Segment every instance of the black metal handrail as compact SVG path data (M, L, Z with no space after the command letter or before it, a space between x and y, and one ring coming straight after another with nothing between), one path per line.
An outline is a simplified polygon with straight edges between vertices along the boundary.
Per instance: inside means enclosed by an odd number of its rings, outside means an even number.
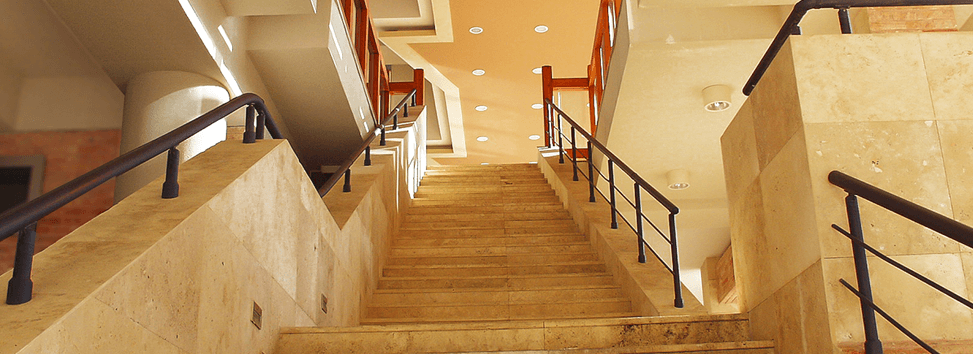
M845 202L850 231L845 230L833 223L832 228L851 240L858 287L854 288L843 279L839 281L860 299L865 337L864 347L867 354L875 354L882 353L882 344L878 336L875 314L877 312L912 340L931 353L938 353L931 346L920 339L874 303L867 262L866 251L947 296L973 310L973 302L951 291L939 284L887 256L869 245L865 242L857 197L861 197L883 208L915 222L969 247L973 247L973 228L963 224L843 173L838 171L832 171L828 176L828 181L848 192Z
M809 10L831 8L839 10L839 18L843 33L851 33L851 25L848 16L847 9L855 7L877 7L916 6L951 5L973 4L973 0L802 0L797 2L752 74L743 88L743 94L749 96L791 34L800 34L799 25L803 17Z
M255 94L247 93L233 99L179 127L96 168L85 174L33 200L13 208L0 215L0 241L19 231L12 279L8 282L7 304L15 305L30 301L32 293L32 284L30 277L34 250L36 223L42 218L109 180L134 168L168 150L166 178L163 187L162 198L168 199L178 197L178 174L179 152L175 147L192 136L241 108L247 107L246 128L243 143L254 143L256 139L263 139L265 126L275 140L284 138L273 120L263 100Z
M386 128L390 121L392 122L392 130L398 129L398 115L401 110L404 117L408 117L408 109L403 109L407 103L411 101L411 106L416 106L415 96L418 90L414 89L409 92L381 122L378 126L373 128L358 149L345 160L339 167L325 182L318 190L320 196L324 197L338 182L344 176L343 192L351 192L351 167L361 154L365 154L364 166L371 166L371 156L370 147L371 143L376 137L376 127L380 132L380 146L386 146Z
M676 220L675 216L679 213L678 207L647 182L631 168L591 135L550 100L545 98L545 104L550 117L548 131L557 131L557 136L550 139L547 143L548 147L557 147L559 151L559 163L563 164L566 153L564 146L564 139L569 139L571 150L570 158L573 166L573 181L579 181L578 155L576 135L579 132L586 141L588 173L580 172L588 181L589 193L589 202L596 202L596 191L611 205L611 229L618 229L618 217L638 236L639 263L647 262L645 250L651 251L655 256L673 275L674 287L674 306L678 308L684 307L678 252ZM641 193L644 189L652 198L668 211L668 236L661 230L643 213ZM670 246L671 266L667 265L661 257L645 240L645 229L642 221L647 221L652 227ZM616 166L634 182L634 202L618 189L615 183L615 170ZM636 211L635 225L618 211L616 192ZM597 148L608 161L608 177L592 164L593 151L592 147ZM596 176L603 179L609 183L609 192L607 196L596 186ZM562 121L567 121L570 125L570 136L565 135L562 129Z

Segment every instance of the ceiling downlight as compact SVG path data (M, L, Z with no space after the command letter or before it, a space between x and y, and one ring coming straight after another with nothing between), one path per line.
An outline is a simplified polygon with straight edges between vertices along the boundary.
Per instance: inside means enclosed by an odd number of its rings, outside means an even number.
M484 30L482 27L474 26L469 29L469 32L475 35L476 35L480 34L484 32Z

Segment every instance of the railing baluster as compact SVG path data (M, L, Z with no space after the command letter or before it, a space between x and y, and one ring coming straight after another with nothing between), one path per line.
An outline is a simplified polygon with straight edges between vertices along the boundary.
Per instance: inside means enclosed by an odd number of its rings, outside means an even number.
M864 346L866 354L879 354L883 352L882 344L878 336L874 309L867 304L873 300L866 256L866 250L860 244L854 243L852 245L858 289L862 296L860 303L862 314L865 338ZM850 233L857 240L864 242L863 233L857 198L854 194L849 193L845 200Z
M669 217L669 225L671 253L672 264L671 266L674 284L674 295L675 293L674 306L677 308L683 308L684 306L681 284L680 270L678 252L676 221L676 214L670 212Z
M243 143L246 144L254 143L256 139L256 135L254 130L256 109L253 105L247 105L246 111L245 130L244 134Z
M576 129L572 124L571 129L571 144L572 152L573 174L573 181L578 181L579 179L578 175L577 158L576 135Z
M256 129L255 136L257 140L261 140L265 139L266 121L265 113L259 112L257 114Z
M847 6L846 8L842 8L838 9L838 15L841 32L843 34L849 34L853 33L852 26Z
M180 151L174 147L169 149L167 155L166 176L162 190L162 199L170 199L178 197L179 193L178 174L180 155Z
M641 201L641 189L638 183L634 183L634 188L635 196L634 194L637 223L638 248L639 252L638 259L639 263L646 263L646 259L644 235L643 217Z
M352 191L351 182L351 170L350 168L344 171L344 179L343 192L350 192Z
M384 124L382 124L381 132L380 145L381 146L386 146L386 130Z
M610 190L610 202L612 215L611 216L611 229L617 229L618 227L617 217L616 194L614 179L614 161L610 159L608 161L609 182Z
M565 151L563 148L563 133L561 121L561 114L556 115L557 123L556 127L557 131L557 136L559 155L559 164L564 164L564 157Z
M367 146L365 150L365 154L364 165L366 166L370 166L371 164L371 159L370 146Z
M587 148L589 152L589 158L587 162L588 168L589 192L589 202L593 203L596 202L595 195L595 178L593 174L593 166L591 145L591 141L589 139L587 142Z
M30 301L32 297L32 290L33 284L31 278L32 264L36 240L36 229L37 223L34 222L20 231L17 241L15 255L15 260L12 277L8 282L6 304L11 305L16 305L25 303Z

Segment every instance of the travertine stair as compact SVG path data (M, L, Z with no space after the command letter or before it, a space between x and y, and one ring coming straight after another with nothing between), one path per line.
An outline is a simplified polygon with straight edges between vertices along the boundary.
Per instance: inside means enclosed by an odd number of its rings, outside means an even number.
M484 321L532 319L634 317L630 302L622 293L563 207L537 167L526 165L511 165L441 168L428 171L398 235L394 238L387 264L362 322L369 324Z
M320 353L497 353L706 353L773 354L772 342L749 341L749 321L741 315L661 317L640 317L573 221L536 165L521 165L433 167L426 173L399 233L393 239L389 257L359 327L341 328L298 328L282 330L277 354Z

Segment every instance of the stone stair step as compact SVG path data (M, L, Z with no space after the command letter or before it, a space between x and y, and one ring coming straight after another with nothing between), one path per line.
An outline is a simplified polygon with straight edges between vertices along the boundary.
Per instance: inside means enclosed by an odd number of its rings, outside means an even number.
M413 277L428 276L437 277L470 275L485 276L547 274L578 274L589 273L604 274L608 271L602 262L586 262L584 263L556 264L533 266L522 265L518 266L485 266L463 267L384 267L382 276L389 277Z
M541 289L559 286L610 285L614 284L611 275L606 274L554 274L550 275L542 274L518 276L514 275L494 276L437 277L380 277L378 284L378 289L404 289L427 288L509 288L514 290Z
M471 212L492 213L540 212L564 211L563 205L559 202L537 203L533 203L524 205L510 204L504 205L500 204L494 205L485 205L473 206L456 203L458 205L432 205L424 206L413 203L408 212L409 215L434 215L438 214L449 215L462 214Z
M405 223L422 222L437 222L456 221L479 220L550 220L554 219L559 220L572 220L570 214L563 210L556 210L536 212L518 212L504 213L503 210L498 208L496 212L480 212L440 214L418 213L413 213L411 209L405 218Z
M543 301L567 301L580 298L619 298L623 296L621 290L614 286L568 288L530 291L514 291L491 289L479 289L464 291L458 291L454 289L431 289L424 291L405 292L404 290L376 290L369 303L377 306L383 304L420 303L429 304L453 304L493 302L502 303L535 303Z
M479 199L447 199L425 198L416 198L412 199L412 206L438 206L443 207L462 206L493 207L491 206L503 207L508 211L507 207L517 204L530 204L525 207L533 206L535 204L542 205L560 204L560 200L554 195L548 196L507 197L500 199L491 199L487 200Z
M520 200L530 200L544 198L556 198L554 191L549 189L545 190L496 191L458 191L451 193L436 193L420 190L413 195L417 199L442 200L497 200L506 202L513 199Z
M450 354L631 354L674 353L697 354L714 354L718 353L733 354L775 354L774 341L741 341L735 342L663 345L586 349L540 350L489 352L454 352Z
M434 258L426 257L389 257L387 264L393 266L398 265L402 266L413 265L485 265L490 264L501 265L505 264L509 265L516 264L543 264L555 262L567 262L590 261L598 260L598 256L592 252L567 254L530 255L501 255L479 256L445 257L438 257Z
M587 349L591 353L662 353L700 353L766 354L773 353L773 343L748 341L749 327L745 315L720 315L657 317L623 317L627 314L607 314L621 317L609 318L487 321L473 322L461 320L451 323L420 323L369 325L370 319L363 320L364 325L358 327L306 328L283 329L276 354L319 353L471 353L475 352L582 353ZM751 349L761 350L756 352L739 351ZM386 324L397 319L384 319Z
M478 229L501 228L531 228L560 227L566 224L570 225L574 225L573 220L567 217L552 218L529 220L447 220L437 221L407 222L402 225L401 229L410 230L416 230L420 229L427 230L452 229Z
M508 237L487 237L471 238L467 237L449 238L398 238L392 241L392 247L397 248L425 248L438 247L461 246L465 245L472 246L493 246L516 245L528 245L578 243L587 242L587 238L579 234L565 234L567 235L539 236L511 235Z
M435 320L444 318L474 320L502 320L524 318L583 318L590 315L597 316L604 313L626 313L631 311L631 304L627 299L619 298L593 300L572 302L555 302L524 304L484 304L456 305L438 304L434 306L427 306L423 304L410 304L395 306L369 306L366 311L366 317L370 320L413 318L417 320Z
M399 234L404 237L445 237L458 236L481 237L507 235L546 235L575 234L579 232L577 226L573 223L568 223L552 225L546 225L535 227L513 227L505 228L499 227L477 228L470 227L464 228L447 228L439 229L417 228L402 227Z
M504 255L516 255L523 254L538 255L572 253L582 253L590 251L590 245L586 242L578 242L580 243L551 245L525 245L491 246L462 245L450 247L412 248L392 248L390 254L391 257L431 257L450 256L454 257L463 256Z

